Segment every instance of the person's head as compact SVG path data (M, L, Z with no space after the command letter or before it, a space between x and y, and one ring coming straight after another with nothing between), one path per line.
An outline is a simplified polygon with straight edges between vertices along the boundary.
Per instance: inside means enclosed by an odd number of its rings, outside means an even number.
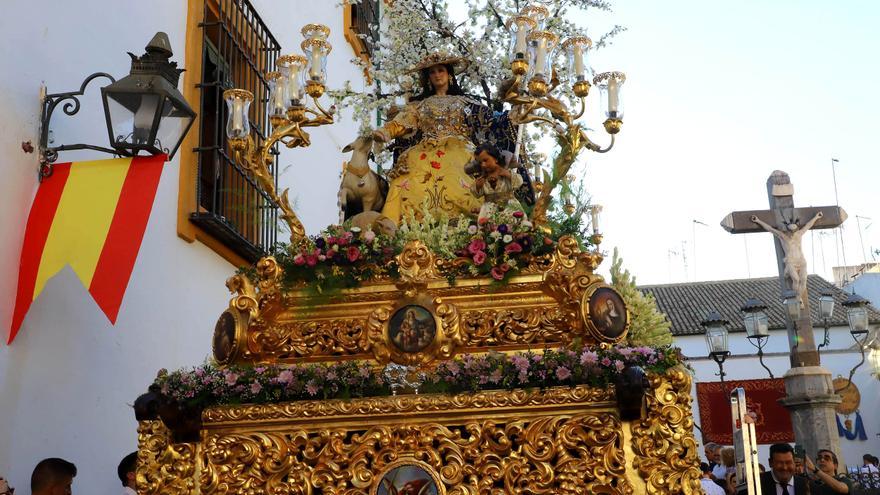
M136 466L137 462L137 452L132 452L124 457L119 464L117 470L117 474L123 486L135 489Z
M705 462L700 462L700 467L702 475L704 478L708 478L710 475L712 471L709 466L709 464Z
M0 476L0 495L14 495L14 488L9 486L7 480Z
M816 465L821 471L832 475L836 473L839 465L837 457L835 453L827 449L821 449L817 451L816 458Z
M713 462L717 462L717 451L719 447L716 443L710 442L704 445L704 452L706 457L708 461Z
M759 463L758 468L759 466L759 472L762 473L766 472L766 468L763 464Z
M795 467L795 474L801 475L805 473L805 464L804 459L799 457L795 457L794 459Z
M769 462L771 471L778 481L782 483L787 483L795 473L794 452L790 444L784 443L771 444Z
M731 467L735 466L736 462L735 455L735 451L734 447L723 447L720 451L720 463L727 467Z
M63 459L57 458L49 458L41 461L37 464L33 471L31 479L31 489L32 495L69 495L73 492L71 488L73 480L77 473L77 470L75 465Z
M484 172L491 172L503 167L504 159L499 149L494 145L487 143L483 143L477 147L474 153L476 158L480 165L481 170Z
M455 75L453 64L437 64L420 70L420 80L422 88L421 94L414 98L414 101L438 94L438 90L441 94L452 95L462 95L464 94L457 82Z
M873 456L870 454L864 454L863 457L863 465L866 466L873 464Z

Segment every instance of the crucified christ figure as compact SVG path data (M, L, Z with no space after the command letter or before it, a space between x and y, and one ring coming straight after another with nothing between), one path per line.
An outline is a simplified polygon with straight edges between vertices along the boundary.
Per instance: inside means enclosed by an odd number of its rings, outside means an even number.
M820 210L804 226L799 228L796 222L787 223L784 232L764 222L755 215L751 216L750 220L778 238L782 247L784 256L783 260L784 266L783 276L787 279L790 287L797 292L799 298L806 292L807 284L807 263L802 251L801 243L804 233L811 229L818 220L824 216Z

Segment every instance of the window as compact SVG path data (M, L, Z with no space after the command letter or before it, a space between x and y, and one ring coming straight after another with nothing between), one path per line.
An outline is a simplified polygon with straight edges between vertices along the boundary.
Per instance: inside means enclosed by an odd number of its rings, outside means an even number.
M200 239L234 263L253 262L270 250L277 240L278 209L244 165L235 162L227 151L225 129L227 110L222 95L225 90L233 87L245 89L253 93L255 100L250 109L252 136L259 146L270 131L266 105L269 90L264 74L273 69L281 48L248 0L190 0L189 22L187 40L187 72L184 84L191 101L198 101L199 118L188 147L192 152L181 158L181 198L179 208L178 233L188 240ZM269 168L274 175L278 164Z
M381 0L361 0L356 2L352 2L345 6L345 38L353 48L356 54L367 62L377 47L379 38L378 27Z

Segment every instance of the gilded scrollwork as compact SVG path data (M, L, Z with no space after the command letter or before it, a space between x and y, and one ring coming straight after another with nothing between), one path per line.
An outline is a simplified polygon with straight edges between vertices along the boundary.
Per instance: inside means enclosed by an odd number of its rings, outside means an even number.
M434 254L426 245L419 241L410 241L404 246L403 250L397 257L400 279L399 286L408 292L417 287L424 287L430 280L442 278L437 267L437 260Z
M525 409L532 407L561 406L586 403L603 407L614 405L615 397L613 389L600 387L576 386L572 387L555 387L543 390L530 389L487 391L449 395L441 394L389 396L385 397L359 398L348 400L300 401L276 404L246 405L231 405L209 408L203 412L203 421L207 427L227 428L234 427L243 422L268 421L307 421L357 415L368 417L379 415L400 415L429 414L454 410L497 408Z
M647 396L647 414L645 418L632 424L633 440L632 446L634 454L633 466L646 482L648 494L662 495L683 493L687 495L701 493L698 449L693 434L693 420L691 410L691 381L689 373L682 366L670 370L664 375L649 375L650 387Z
M589 411L575 414L551 414L533 417L445 421L366 423L349 426L331 424L326 426L292 427L270 432L217 430L206 433L205 462L202 484L207 493L320 493L330 495L373 494L381 476L389 467L409 463L425 466L442 486L440 491L450 495L529 493L538 494L576 494L601 493L628 495L633 491L625 477L626 463L621 445L622 425L615 414L607 411Z
M197 493L197 444L183 443L173 444L171 438L171 433L161 420L146 420L140 422L138 428L138 457L136 479L138 493L144 495L189 495Z
M491 346L507 344L540 344L549 342L556 343L567 343L579 335L577 328L572 326L571 315L557 305L537 306L507 309L486 309L463 312L460 323L463 346Z

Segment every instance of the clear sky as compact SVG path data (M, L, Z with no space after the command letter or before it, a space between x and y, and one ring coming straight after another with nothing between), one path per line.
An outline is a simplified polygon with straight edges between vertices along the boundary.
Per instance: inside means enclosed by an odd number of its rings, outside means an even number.
M616 2L614 15L588 15L581 21L595 37L615 22L629 28L611 46L595 54L592 63L598 71L614 69L627 72L624 126L614 150L603 156L586 156L586 184L595 202L606 206L601 223L608 252L618 246L626 264L642 284L768 276L777 274L771 234L728 235L718 224L729 211L767 208L766 179L776 168L788 172L795 187L796 206L835 204L831 157L839 158L836 172L839 201L849 214L842 236L847 264L871 261L871 250L880 248L880 154L877 150L880 107L880 1L787 1L631 0ZM831 267L844 262L832 231L804 237L804 248L810 271L831 279ZM597 114L589 124L601 131ZM606 136L600 131L595 139L604 145ZM688 259L685 272L682 251Z

